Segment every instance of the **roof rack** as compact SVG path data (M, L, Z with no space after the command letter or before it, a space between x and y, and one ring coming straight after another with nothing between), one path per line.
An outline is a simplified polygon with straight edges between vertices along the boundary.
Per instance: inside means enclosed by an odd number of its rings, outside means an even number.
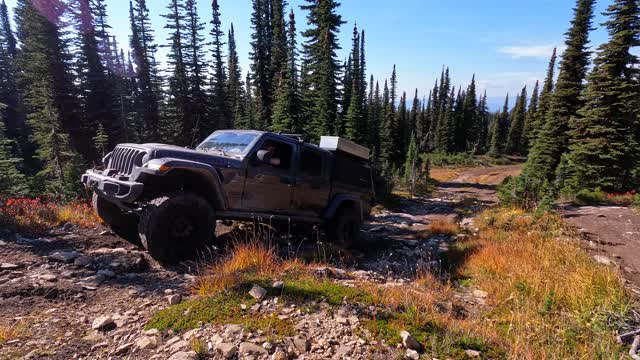
M328 151L337 152L337 151L349 154L368 161L370 154L370 149L343 138L332 136L322 136L320 142L319 147Z

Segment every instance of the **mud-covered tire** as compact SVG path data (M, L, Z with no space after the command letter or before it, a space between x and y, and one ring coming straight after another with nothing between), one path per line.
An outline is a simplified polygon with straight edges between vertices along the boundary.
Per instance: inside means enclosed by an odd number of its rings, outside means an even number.
M341 247L348 248L356 245L360 243L360 231L362 223L362 219L357 209L349 207L344 207L339 209L331 220L327 223L326 232L327 240Z
M142 244L152 257L163 264L170 264L185 260L192 259L202 249L214 239L216 223L214 209L205 199L193 193L184 192L163 195L152 200L144 207L141 213L138 230Z
M94 193L92 194L92 207L96 213L103 221L116 235L133 244L140 247L142 246L138 232L138 217L132 214L128 214L122 211L119 207Z

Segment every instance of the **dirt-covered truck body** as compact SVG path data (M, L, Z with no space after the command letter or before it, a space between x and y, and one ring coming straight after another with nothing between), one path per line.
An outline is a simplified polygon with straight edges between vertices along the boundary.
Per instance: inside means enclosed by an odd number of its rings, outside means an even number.
M297 137L257 131L224 130L215 132L195 149L161 144L121 144L105 157L102 168L89 170L82 176L82 183L94 192L93 201L94 209L117 234L148 249L153 256L165 262L183 258L214 237L216 220L261 220L268 222L314 223L324 225L328 239L347 244L357 239L361 222L370 212L373 194L368 150L343 139L323 136L320 147L303 142Z

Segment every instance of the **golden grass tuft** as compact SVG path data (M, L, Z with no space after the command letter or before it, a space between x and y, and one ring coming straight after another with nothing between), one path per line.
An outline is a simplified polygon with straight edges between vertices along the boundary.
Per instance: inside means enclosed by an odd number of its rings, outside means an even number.
M19 324L10 325L6 325L0 324L0 344L2 344L12 340L19 339L23 334L25 330L23 325L19 323Z
M443 235L454 236L460 233L461 230L459 224L443 221L435 221L429 224L427 228L429 232L433 235Z

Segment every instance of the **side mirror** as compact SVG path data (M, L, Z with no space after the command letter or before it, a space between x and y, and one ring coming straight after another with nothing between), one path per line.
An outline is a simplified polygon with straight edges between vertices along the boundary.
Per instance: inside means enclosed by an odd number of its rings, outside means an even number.
M256 155L258 161L264 163L269 164L273 154L270 151L266 150L259 150Z

